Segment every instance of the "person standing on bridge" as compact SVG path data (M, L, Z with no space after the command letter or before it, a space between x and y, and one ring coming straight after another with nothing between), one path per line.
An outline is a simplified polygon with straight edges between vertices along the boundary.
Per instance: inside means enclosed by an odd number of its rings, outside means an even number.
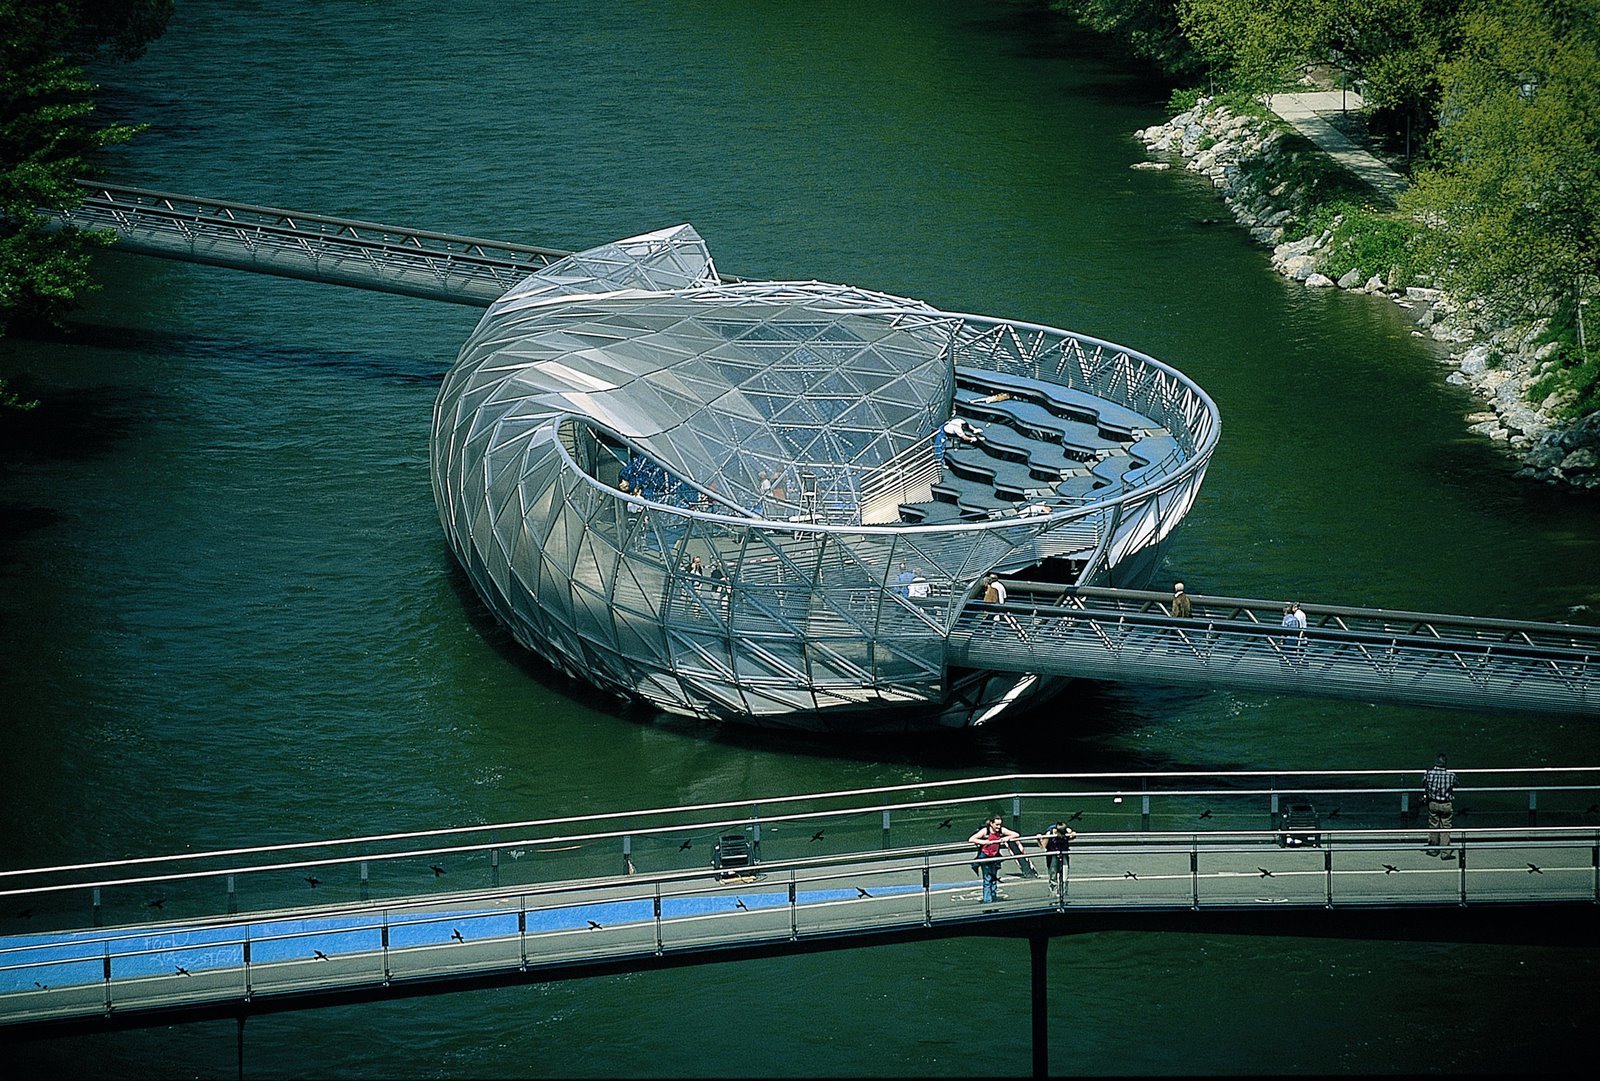
M1456 859L1454 851L1450 849L1450 833L1453 817L1453 797L1457 774L1447 768L1447 757L1443 751L1436 755L1435 764L1425 772L1424 779L1424 795L1428 812L1429 846L1423 852L1449 860Z
M987 904L1001 899L998 890L1001 867L1001 850L1012 842L1020 839L1020 835L1004 826L1002 816L997 814L992 816L969 838L969 842L977 847L977 857L982 883L981 902Z
M1078 835L1064 821L1057 821L1039 839L1039 847L1045 851L1047 868L1052 896L1058 900L1063 900L1067 872L1070 860L1069 844Z
M1174 595L1170 605L1170 613L1173 618L1192 618L1192 603L1185 591L1184 583L1180 581L1174 584Z

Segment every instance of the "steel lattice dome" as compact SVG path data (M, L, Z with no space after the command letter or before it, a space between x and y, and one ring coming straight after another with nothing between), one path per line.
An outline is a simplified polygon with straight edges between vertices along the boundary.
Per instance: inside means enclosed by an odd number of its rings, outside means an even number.
M1089 578L1119 564L1150 563L1195 496L1217 433L1215 406L1181 374L1141 354L1059 330L942 312L917 301L827 283L723 281L696 231L684 225L572 255L531 276L490 306L439 391L433 422L433 485L447 539L481 597L521 643L573 676L680 713L807 726L855 723L871 708L874 724L966 723L1011 700L1032 678L952 672L945 663L943 634L982 574L1055 562ZM939 430L955 408L1022 410L1024 396L1091 394L1129 435L1128 469L1104 486L1066 457L1056 475L1028 457L1024 478L997 444L995 463L1023 479L964 495L962 473L987 468L946 450ZM1024 445L1039 424L992 430ZM993 379L1017 379L1018 392L993 392ZM882 704L922 707L886 713Z

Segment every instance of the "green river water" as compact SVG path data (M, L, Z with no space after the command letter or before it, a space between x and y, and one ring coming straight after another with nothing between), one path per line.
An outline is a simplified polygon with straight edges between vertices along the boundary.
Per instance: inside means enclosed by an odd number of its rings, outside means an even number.
M1144 350L1197 378L1222 409L1223 443L1163 573L1199 592L1591 623L1600 604L1600 503L1514 479L1515 465L1464 427L1472 405L1395 304L1284 282L1196 175L1129 170L1145 154L1130 133L1162 119L1168 87L1031 4L943 0L804 4L551 0L538 3L180 0L170 31L138 63L100 73L109 112L153 127L107 161L114 181L574 250L688 220L730 274L847 282L969 311L1068 327ZM15 867L1022 771L1157 769L1422 768L1443 747L1459 767L1600 763L1600 729L1578 722L1154 688L1090 687L976 733L867 741L769 734L660 716L575 687L517 648L489 619L447 554L428 484L427 427L439 378L477 318L473 309L114 254L103 259L105 285L64 340L0 339L0 375L46 403L0 440L1 865ZM246 1067L252 1077L963 1075L1027 1072L1029 967L1024 943L967 939L324 1010L251 1022ZM1062 1074L1554 1071L1591 1048L1600 962L1587 950L1111 933L1057 941L1051 949L1051 1065ZM224 1022L6 1047L26 1076L227 1076L235 1069L233 1025Z

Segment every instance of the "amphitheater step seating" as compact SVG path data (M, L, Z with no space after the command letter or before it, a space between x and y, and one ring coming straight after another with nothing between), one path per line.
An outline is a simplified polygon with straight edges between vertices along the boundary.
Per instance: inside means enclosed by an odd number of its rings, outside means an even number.
M944 468L929 501L901 504L901 521L925 525L977 520L1017 510L1046 494L1059 499L1093 499L1136 483L1145 472L1164 465L1180 449L1172 436L1150 419L1130 409L1086 393L1018 376L958 367L955 411L983 429L976 443L943 442ZM984 400L1003 394L1002 401Z
M961 389L957 393L957 411L981 424L1005 423L1037 439L1059 443L1067 456L1086 461L1117 450L1122 444L1101 434L1098 428L1091 422L1060 417L1036 402L1014 397L1001 402L987 402L980 400L986 396L975 390Z
M1092 422L1108 437L1127 440L1142 430L1161 427L1143 415L1127 407L1097 397L1090 393L1022 376L959 366L956 371L958 385L980 390L984 394L1007 393L1039 404L1064 417Z

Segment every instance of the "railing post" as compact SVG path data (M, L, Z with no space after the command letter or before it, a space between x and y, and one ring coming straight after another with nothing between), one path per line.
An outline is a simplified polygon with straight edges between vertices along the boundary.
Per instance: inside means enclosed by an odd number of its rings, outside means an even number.
M635 873L631 857L631 835L623 835L622 842L623 874L628 875Z
M1141 797L1141 832L1150 832L1150 797L1148 793L1144 793Z
M226 877L227 903L227 912L234 915L237 911L237 904L235 886L235 876L229 873Z
M757 863L761 862L761 824L758 816L753 813L751 822L752 834L752 862Z
M112 998L112 966L109 942L103 944L103 965L104 999L105 1010L109 1013L113 1009Z
M250 929L247 923L244 929L244 940L242 944L242 956L244 995L247 1002L251 997L253 992L252 981L252 970L251 941L249 935Z
M92 890L92 926L97 927L102 926L101 887L94 887Z
M654 886L653 907L653 919L655 934L655 952L658 957L664 952L664 937L663 928L661 886L660 882L656 882Z
M922 886L924 894L924 926L931 926L932 921L931 912L931 877L928 862L930 857L925 854L924 859L924 865L921 872Z
M1012 808L1013 828L1016 832L1021 833L1021 797L1014 794L1012 802Z
M795 872L792 868L789 873L788 892L788 900L791 918L791 930L790 937L791 941L797 940L798 932L797 892L795 878Z
M526 906L526 895L519 895L518 922L519 954L520 970L526 972L528 965Z
M500 869L498 849L490 849L491 880L492 886L498 887L500 883Z
M364 901L369 899L369 867L367 861L362 861L360 865L360 884L359 893L360 899Z
M882 812L882 841L881 846L883 850L888 850L891 846L891 811L886 807Z
M1331 909L1334 903L1333 894L1333 857L1331 845L1331 840L1324 839L1325 846L1323 851L1326 889L1326 907Z
M1537 790L1530 790L1528 800L1528 824L1531 828L1537 825Z
M388 987L391 977L390 940L387 908L380 913L380 943L383 966L383 985Z
M1459 897L1461 906L1466 907L1468 903L1467 896L1467 879L1468 847L1464 836L1458 854Z
M1194 840L1192 844L1190 856L1191 886L1191 907L1193 911L1199 911L1198 868L1198 841Z
M1409 802L1410 791L1402 791L1400 795L1400 814L1403 820L1410 817Z

